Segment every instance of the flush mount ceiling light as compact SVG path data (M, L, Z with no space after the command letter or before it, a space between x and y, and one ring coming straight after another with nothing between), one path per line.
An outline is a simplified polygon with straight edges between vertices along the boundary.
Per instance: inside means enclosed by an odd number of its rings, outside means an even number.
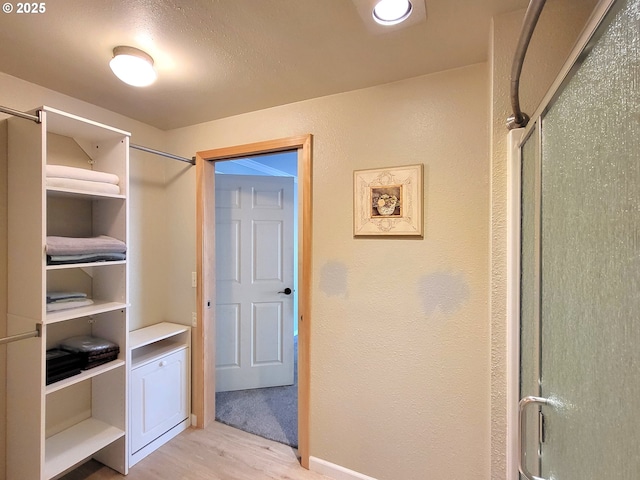
M151 56L141 50L134 47L124 46L118 46L113 49L113 57L110 62L110 67L115 75L124 82L132 86L141 87L147 86L153 83L156 79L157 75L153 67L154 62Z
M375 6L372 13L374 20L381 25L395 25L400 23L407 19L411 15L413 8L411 1L407 0L380 0Z

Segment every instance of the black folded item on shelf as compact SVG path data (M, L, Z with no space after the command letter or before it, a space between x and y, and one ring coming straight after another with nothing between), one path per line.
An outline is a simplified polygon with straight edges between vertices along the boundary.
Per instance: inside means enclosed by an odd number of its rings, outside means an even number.
M101 338L90 336L77 336L65 339L60 343L59 348L66 351L78 354L81 358L82 364L81 369L86 370L98 366L111 361L117 359L119 352L119 346L112 342Z
M65 351L57 348L46 350L46 385L53 383L80 373L82 369L82 365L83 361L80 355L77 353Z

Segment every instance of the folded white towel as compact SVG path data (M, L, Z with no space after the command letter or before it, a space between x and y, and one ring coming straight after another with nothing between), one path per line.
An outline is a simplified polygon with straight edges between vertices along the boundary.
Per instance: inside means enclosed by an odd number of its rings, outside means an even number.
M46 311L49 312L57 311L75 308L92 305L94 303L93 300L86 298L88 299L79 299L75 301L71 301L51 303L46 304Z
M61 165L46 165L46 176L48 177L65 178L97 182L107 183L117 185L119 182L119 177L114 174L80 168Z
M82 299L87 298L87 294L83 292L59 291L52 291L46 293L46 299L47 303L63 302L65 301Z
M88 193L112 194L116 195L120 194L120 186L109 183L98 182L74 179L53 177L46 177L46 187L62 188L66 189L77 190Z

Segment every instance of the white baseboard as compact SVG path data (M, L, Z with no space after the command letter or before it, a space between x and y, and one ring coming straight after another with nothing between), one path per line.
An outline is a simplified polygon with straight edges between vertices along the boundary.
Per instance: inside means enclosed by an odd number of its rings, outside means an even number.
M343 467L312 456L309 456L309 470L325 475L334 479L335 480L376 480L375 478L353 471Z

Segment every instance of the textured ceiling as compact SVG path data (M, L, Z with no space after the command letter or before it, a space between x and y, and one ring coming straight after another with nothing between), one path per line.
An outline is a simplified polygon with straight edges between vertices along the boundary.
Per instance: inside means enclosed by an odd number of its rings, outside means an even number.
M368 0L49 0L43 14L0 13L0 71L103 107L162 129L171 129L283 104L390 82L485 61L487 56L491 16L526 7L527 0L426 0L426 18L405 28L393 28L387 31L366 22L368 16L359 14ZM114 77L108 66L114 46L129 45L143 49L154 58L159 77L155 84L144 89L127 86Z

